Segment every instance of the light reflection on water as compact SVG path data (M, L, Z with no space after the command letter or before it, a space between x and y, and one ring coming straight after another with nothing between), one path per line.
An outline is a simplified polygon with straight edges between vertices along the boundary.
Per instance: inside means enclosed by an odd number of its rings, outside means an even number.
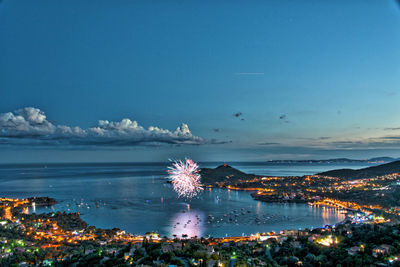
M174 214L170 223L171 227L169 229L169 236L174 236L181 237L186 234L188 237L195 237L195 236L199 237L203 236L204 227L204 223L205 217L203 212L197 210L189 209L187 211Z

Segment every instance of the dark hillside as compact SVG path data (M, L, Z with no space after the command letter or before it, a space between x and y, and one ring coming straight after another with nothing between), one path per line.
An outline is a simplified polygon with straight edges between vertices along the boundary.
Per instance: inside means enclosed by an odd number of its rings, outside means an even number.
M239 180L245 180L253 178L257 176L252 174L247 174L236 169L226 164L223 164L213 169L207 168L202 168L200 172L201 177L201 182L204 184L214 184L217 182L229 181L230 182L235 182Z
M352 169L340 169L328 171L326 172L318 173L318 175L321 175L335 177L353 179L366 178L385 175L388 174L396 173L400 173L400 161L395 161L393 162L392 162L376 166L354 170Z

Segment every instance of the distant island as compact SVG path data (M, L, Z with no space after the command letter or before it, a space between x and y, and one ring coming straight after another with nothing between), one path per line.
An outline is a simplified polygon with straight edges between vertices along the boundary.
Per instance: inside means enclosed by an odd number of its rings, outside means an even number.
M317 163L323 164L344 163L385 163L400 160L400 158L384 157L374 157L376 158L364 159L353 159L343 158L323 159L319 159L299 160L272 160L266 161L269 163L302 163L319 164Z

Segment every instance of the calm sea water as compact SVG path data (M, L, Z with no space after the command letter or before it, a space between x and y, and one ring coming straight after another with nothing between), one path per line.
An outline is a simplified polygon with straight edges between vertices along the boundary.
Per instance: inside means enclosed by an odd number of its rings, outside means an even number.
M49 196L57 200L58 204L48 208L39 208L35 212L68 211L80 211L83 219L91 225L104 228L118 227L132 233L141 234L151 231L157 231L163 236L181 235L198 236L210 235L217 237L228 235L235 236L252 233L311 227L320 227L327 224L332 224L344 219L344 215L338 213L333 209L311 207L305 204L271 204L253 200L248 192L233 191L222 189L210 189L205 191L197 198L187 201L178 198L171 186L165 183L166 163L116 164L50 164L20 165L0 165L0 196L13 197ZM361 168L371 165L349 164L344 165L330 164L289 164L230 163L230 165L245 172L263 175L291 176L309 174L337 168ZM202 163L200 167L217 167L219 163Z

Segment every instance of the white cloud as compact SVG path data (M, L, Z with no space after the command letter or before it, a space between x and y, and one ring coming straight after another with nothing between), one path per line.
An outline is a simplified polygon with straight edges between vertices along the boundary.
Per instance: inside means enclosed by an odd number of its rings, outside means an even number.
M4 145L6 139L11 143L15 143L19 140L32 140L36 143L41 140L43 144L60 144L97 145L134 145L146 143L190 144L201 144L205 142L202 138L192 135L187 124L183 123L174 132L154 126L150 126L147 130L136 122L126 118L118 122L114 122L106 120L100 120L97 126L85 129L78 127L73 127L62 125L54 125L46 119L45 113L39 109L31 107L27 107L13 112L4 113L0 114L0 136Z
M25 108L16 111L13 113L11 112L0 114L0 136L12 137L41 136L51 134L55 131L56 127L46 120L46 117L44 113L38 109L34 108Z

